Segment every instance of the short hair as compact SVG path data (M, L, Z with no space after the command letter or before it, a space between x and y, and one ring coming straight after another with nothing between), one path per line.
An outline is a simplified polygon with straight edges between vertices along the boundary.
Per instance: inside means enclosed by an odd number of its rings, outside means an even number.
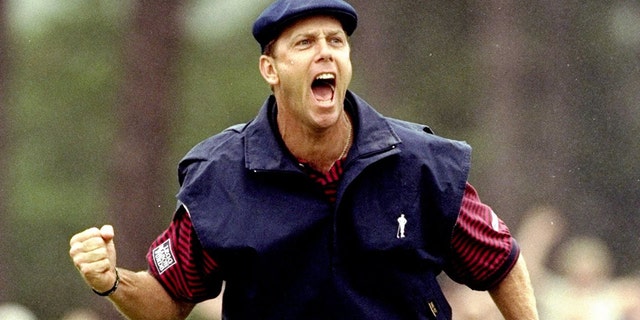
M267 56L274 57L274 53L275 45L277 39L274 39L270 41L264 46L262 54Z

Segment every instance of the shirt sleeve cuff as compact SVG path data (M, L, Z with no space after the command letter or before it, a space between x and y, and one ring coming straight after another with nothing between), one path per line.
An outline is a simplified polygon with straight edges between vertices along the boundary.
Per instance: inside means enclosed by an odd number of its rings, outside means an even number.
M511 251L508 257L504 262L500 268L496 270L496 271L493 275L486 279L482 286L478 288L473 288L476 290L484 291L492 289L498 285L511 271L515 265L520 255L520 248L514 237L510 240L512 241Z

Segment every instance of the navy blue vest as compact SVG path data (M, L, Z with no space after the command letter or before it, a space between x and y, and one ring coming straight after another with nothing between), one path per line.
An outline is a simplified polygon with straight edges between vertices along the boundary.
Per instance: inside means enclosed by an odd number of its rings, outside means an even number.
M226 281L223 308L224 319L450 319L451 312L436 280L447 260L452 231L458 215L470 164L470 146L433 135L425 126L383 117L357 96L349 91L344 104L354 120L354 143L344 164L344 172L335 204L329 203L320 187L299 169L299 165L284 147L274 124L275 103L273 96L268 99L252 122L230 128L202 142L186 155L179 167L180 190L177 198L189 211L199 240L220 265L220 277Z

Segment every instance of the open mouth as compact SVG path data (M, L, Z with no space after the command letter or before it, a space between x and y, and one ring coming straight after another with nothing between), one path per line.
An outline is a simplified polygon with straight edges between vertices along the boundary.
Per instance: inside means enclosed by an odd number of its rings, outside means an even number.
M312 83L311 87L314 96L317 101L332 101L334 96L336 79L334 74L328 73L322 73L317 76Z

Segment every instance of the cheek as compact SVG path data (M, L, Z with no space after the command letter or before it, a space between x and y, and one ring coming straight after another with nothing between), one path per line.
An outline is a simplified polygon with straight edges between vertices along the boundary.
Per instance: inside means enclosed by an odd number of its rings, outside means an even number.
M351 63L348 63L347 71L346 75L347 73L349 80L351 79L352 75L352 67Z
M352 78L352 67L351 63L347 63L343 66L342 71L343 82L346 88L347 87L348 87Z
M296 61L293 59L283 59L276 65L278 73L281 77L290 77L296 73Z
M302 65L299 61L293 60L286 60L279 66L278 71L278 75L280 80L280 84L287 87L294 88L299 88L303 87L306 82L307 84L307 73L304 68L300 67Z

